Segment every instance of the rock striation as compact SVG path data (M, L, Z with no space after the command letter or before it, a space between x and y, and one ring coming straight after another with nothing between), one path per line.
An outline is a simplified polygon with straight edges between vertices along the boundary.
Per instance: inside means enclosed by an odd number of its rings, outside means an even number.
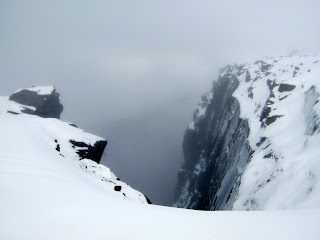
M291 57L267 58L262 60L229 66L222 69L210 92L202 97L202 100L194 114L193 121L189 125L186 131L183 144L184 156L184 162L178 174L178 181L176 189L176 207L206 210L252 210L293 208L320 201L320 191L316 191L314 186L320 186L320 164L316 156L320 155L316 142L320 142L319 125L320 107L319 103L320 83L320 64L318 56L293 56Z
M240 105L237 99L232 95L239 85L238 79L234 76L230 68L222 69L227 73L220 76L217 82L213 82L213 87L210 93L203 96L200 104L194 115L194 120L187 129L185 135L183 145L185 161L179 173L177 189L178 199L176 206L179 207L206 210L224 209L230 207L235 200L233 192L237 191L240 181L240 176L246 165L252 151L247 140L249 133L248 121L240 118Z

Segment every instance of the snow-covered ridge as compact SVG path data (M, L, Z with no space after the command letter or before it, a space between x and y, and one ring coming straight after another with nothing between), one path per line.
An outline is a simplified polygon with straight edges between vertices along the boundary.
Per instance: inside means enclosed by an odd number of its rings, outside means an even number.
M320 202L320 151L318 147L320 140L320 106L319 102L320 90L320 56L292 56L288 57L267 58L256 61L228 66L221 70L218 81L214 82L212 90L208 94L204 95L194 115L194 121L190 123L187 129L184 142L185 162L179 174L178 188L180 192L176 206L189 208L251 210L296 208L318 206Z
M30 195L36 194L41 198L42 194L56 197L60 194L65 194L66 191L70 191L76 194L87 193L89 199L99 195L104 195L105 197L118 198L129 200L140 203L147 203L146 197L141 193L133 189L114 175L109 168L98 163L104 148L106 144L106 140L97 136L87 133L71 124L59 120L55 118L44 118L22 112L27 108L32 108L32 106L26 106L9 100L9 97L0 97L0 143L1 149L0 158L1 172L0 176L1 180L0 190L2 194L6 194L8 200L17 197L22 198L33 197ZM15 196L5 190L10 189L15 192ZM59 185L63 180L64 186ZM43 190L44 184L48 186Z

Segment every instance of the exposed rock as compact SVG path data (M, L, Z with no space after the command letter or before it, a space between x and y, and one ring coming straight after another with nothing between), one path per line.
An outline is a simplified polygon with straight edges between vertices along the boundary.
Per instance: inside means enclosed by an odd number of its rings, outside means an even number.
M60 118L60 114L63 112L63 107L59 100L59 93L57 93L54 87L33 87L31 88L19 90L15 93L10 96L9 100L28 106L34 107L34 109L26 108L21 112L25 113L35 115L46 118Z
M6 112L14 115L18 115L21 114L13 111L12 111L8 111Z
M317 56L297 56L291 57L267 58L263 60L239 65L228 66L222 69L210 92L203 97L195 112L193 120L189 125L186 131L183 144L184 162L178 174L178 181L176 190L176 207L206 210L248 210L283 209L310 203L310 189L314 190L314 184L320 185L320 180L316 184L314 178L308 180L310 174L316 171L314 167L320 153L317 146L319 142L320 134L319 75L310 75L310 68L314 72L320 69ZM319 201L314 193L314 202ZM298 167L296 163L303 164L302 168ZM290 192L290 199L284 192Z
M291 91L295 89L296 86L288 84L280 84L279 87L278 91L281 92Z
M179 173L178 178L176 202L176 206L179 207L205 210L224 209L230 207L234 201L239 184L239 176L243 171L251 154L251 150L247 140L249 133L248 122L239 117L240 111L239 102L232 95L238 86L238 80L231 74L227 73L213 84L213 91L209 100L205 99L199 106L203 106L202 110L197 109L194 118L194 129L187 129L185 136L183 146L185 161ZM200 117L197 113L204 112ZM228 67L225 71L231 71Z
M103 152L107 144L107 141L105 140L101 140L96 142L93 146L89 144L82 142L78 142L74 140L70 140L70 142L73 146L73 148L76 148L77 152L78 156L79 154L80 159L90 159L98 163L100 162Z
M145 195L144 195L146 199L148 204L152 204L151 200Z

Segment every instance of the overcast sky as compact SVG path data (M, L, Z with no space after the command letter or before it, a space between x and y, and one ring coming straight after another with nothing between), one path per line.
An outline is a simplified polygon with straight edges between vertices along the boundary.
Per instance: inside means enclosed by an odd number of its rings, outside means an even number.
M320 1L270 0L221 0L203 1L199 0L169 1L164 0L110 1L105 0L97 1L68 1L0 0L0 96L9 95L17 89L37 85L54 85L61 94L61 99L65 108L62 119L74 122L86 130L99 134L103 126L111 124L120 119L125 119L142 114L157 104L169 104L183 98L194 98L209 90L212 81L216 78L218 69L226 64L254 59L265 56L287 55L295 48L303 54L320 54ZM187 110L191 119L193 106Z
M0 0L0 59L1 95L7 95L19 88L34 85L55 85L62 94L66 110L63 117L76 121L87 129L96 123L99 117L118 118L142 109L147 105L169 100L179 95L184 95L192 91L205 91L216 76L217 69L227 63L245 60L262 56L287 55L293 49L297 49L304 53L320 53L320 2L316 0L289 1L256 0L230 1L226 0L204 1L151 1L147 0L143 1L32 1ZM84 113L90 114L94 121L87 122L83 117ZM97 106L108 114L98 113Z

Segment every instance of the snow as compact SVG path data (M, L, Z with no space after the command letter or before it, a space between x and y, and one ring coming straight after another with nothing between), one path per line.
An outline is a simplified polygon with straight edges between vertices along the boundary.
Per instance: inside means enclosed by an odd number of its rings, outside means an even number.
M188 125L188 129L193 130L195 130L195 124L196 123L192 122Z
M24 114L14 115L6 111L17 111L22 107L4 97L0 101L0 195L0 239L12 240L19 239L29 240L34 239L78 239L186 239L263 239L318 239L320 232L318 225L320 218L320 208L316 202L307 203L298 210L264 211L249 212L243 211L207 212L148 205L143 195L126 184L118 180L108 167L98 164L88 159L80 160L68 139L82 141L88 144L92 144L101 138L83 131L57 119L43 118L37 116ZM307 177L316 189L318 163L315 149L319 139L309 137L308 142L308 152L302 153L309 157L313 152L313 173ZM303 162L296 160L295 165L297 169L305 167ZM113 191L116 184L122 187L120 192ZM57 143L60 145L60 153L56 149Z
M213 96L213 92L209 92L211 93L208 93L202 96L202 101L198 106L195 113L195 122L199 121L199 119L203 118L205 116L206 110L207 107L209 102L212 100Z
M52 86L34 86L36 87L22 89L18 89L15 93L17 93L23 90L26 90L35 92L39 95L49 95L54 91L54 87Z
M21 110L29 109L35 111L36 111L36 108L32 106L29 106L17 103L13 101L10 101L8 97L0 97L0 115L6 113L8 111L10 111L18 113L22 113Z
M243 69L244 73L239 77L240 85L233 95L239 100L241 110L240 117L248 120L250 130L249 143L254 152L250 161L241 179L239 190L238 199L234 204L233 209L238 210L270 210L320 206L320 150L319 146L320 138L319 131L312 133L312 129L319 123L318 116L320 116L320 106L318 102L320 86L320 71L319 56L296 56L292 57L269 58L262 60L271 67L264 73L258 69L262 66L256 62L245 64ZM266 105L271 108L270 116L281 116L276 121L266 126L261 126L260 117ZM284 83L296 86L292 91L279 92L278 86L272 89L273 96L269 99L270 91L267 82L268 80L278 85ZM246 72L250 73L251 81L245 81ZM256 145L263 138L267 139L261 146ZM252 89L253 97L248 95L248 88ZM268 98L271 102L267 103Z
M28 191L33 194L35 190L50 195L51 189L43 186L51 186L55 188L55 182L64 182L65 186L60 189L66 192L73 188L79 188L76 183L84 184L81 192L86 192L90 194L94 188L105 191L107 195L111 195L117 198L123 198L143 203L147 203L143 194L133 189L126 184L117 180L116 176L106 167L87 159L80 161L77 152L78 148L75 148L69 141L73 140L91 145L103 139L94 135L87 133L80 129L70 126L69 124L53 118L43 118L36 116L25 114L14 115L6 112L16 109L17 105L2 97L0 104L2 110L0 114L0 145L2 149L0 162L2 169L6 169L5 175L1 175L2 183L10 183L8 179L15 178L14 182L19 184L15 187L24 189L25 193L18 197L25 198ZM122 187L121 192L115 192L113 187L117 185ZM10 103L7 107L3 107L6 103ZM59 145L60 151L55 150ZM92 195L96 194L94 190ZM98 192L98 196L102 193ZM11 108L11 103L14 108Z

